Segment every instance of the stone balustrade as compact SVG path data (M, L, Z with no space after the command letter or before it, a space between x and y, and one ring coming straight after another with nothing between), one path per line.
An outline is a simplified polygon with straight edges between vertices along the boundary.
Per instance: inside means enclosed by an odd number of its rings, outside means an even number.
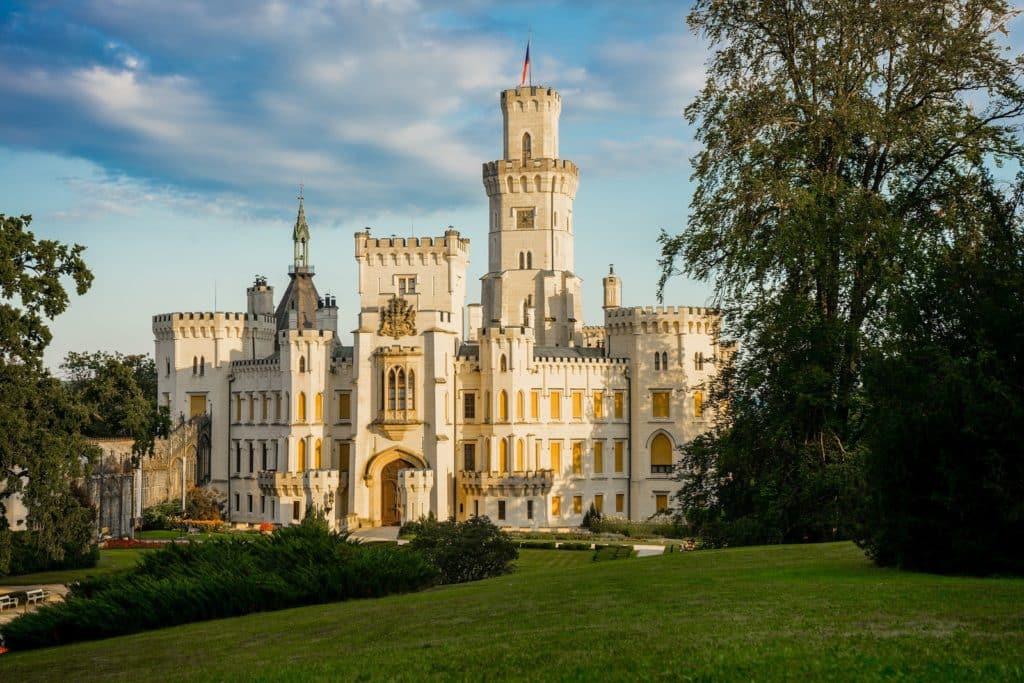
M459 470L458 475L458 482L466 493L479 496L534 496L543 495L549 492L552 486L554 478L554 470L538 470L499 472L495 471L488 472L465 470Z

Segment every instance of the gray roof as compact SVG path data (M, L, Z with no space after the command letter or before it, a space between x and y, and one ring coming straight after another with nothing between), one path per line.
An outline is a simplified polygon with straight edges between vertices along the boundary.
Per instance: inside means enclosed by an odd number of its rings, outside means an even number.
M605 349L600 347L585 347L575 346L571 347L547 346L534 346L534 359L565 359L569 360L587 358L605 358Z

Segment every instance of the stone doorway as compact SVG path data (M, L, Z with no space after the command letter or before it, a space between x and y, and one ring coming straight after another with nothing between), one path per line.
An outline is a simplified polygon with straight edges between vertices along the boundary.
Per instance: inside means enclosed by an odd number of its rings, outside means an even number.
M396 459L385 466L381 472L381 503L380 518L383 526L392 526L400 524L401 514L399 507L401 499L398 490L398 471L405 469L412 469L417 466L405 459Z

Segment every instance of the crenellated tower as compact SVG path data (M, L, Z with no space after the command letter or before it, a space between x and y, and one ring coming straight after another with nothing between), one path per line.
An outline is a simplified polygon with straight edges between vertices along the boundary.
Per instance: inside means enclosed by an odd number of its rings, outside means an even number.
M501 92L504 138L504 158L483 164L483 181L489 200L488 272L482 282L483 327L502 326L534 327L538 346L566 346L578 342L582 323L581 282L574 272L573 204L578 182L578 169L572 162L559 158L559 135L560 97L554 89L537 86L525 86Z

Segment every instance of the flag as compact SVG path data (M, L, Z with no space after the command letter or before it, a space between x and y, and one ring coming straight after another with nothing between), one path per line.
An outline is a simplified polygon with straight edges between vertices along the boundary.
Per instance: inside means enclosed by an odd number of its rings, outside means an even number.
M530 44L531 40L528 40L524 62L523 67L521 79L521 86L526 84L527 78L530 68Z

